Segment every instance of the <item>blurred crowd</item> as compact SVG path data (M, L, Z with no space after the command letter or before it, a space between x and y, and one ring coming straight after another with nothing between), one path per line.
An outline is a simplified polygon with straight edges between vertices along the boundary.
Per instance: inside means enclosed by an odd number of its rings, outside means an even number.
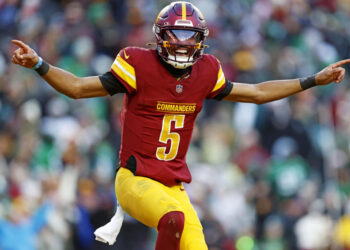
M94 241L93 230L109 221L115 210L114 179L120 145L120 117L123 95L103 98L72 100L56 92L34 72L10 63L11 52L16 49L11 43L11 39L21 39L37 51L46 61L80 76L98 75L108 71L119 50L127 46L146 46L147 42L154 41L151 27L159 11L171 1L164 0L0 0L0 250L127 249L147 250L154 248L156 232L127 217L115 245L111 247ZM293 250L350 249L350 82L347 76L341 84L313 88L289 98L262 105L207 101L196 125L187 158L194 180L186 188L203 224L209 250ZM221 61L226 78L234 82L255 83L268 80L304 77L315 73L330 63L350 57L350 0L192 0L202 10L210 29L210 35L206 42L211 47L205 52L213 54Z

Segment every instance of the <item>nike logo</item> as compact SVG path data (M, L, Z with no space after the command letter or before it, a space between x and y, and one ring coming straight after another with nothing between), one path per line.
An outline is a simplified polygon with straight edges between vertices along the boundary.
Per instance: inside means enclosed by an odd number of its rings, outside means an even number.
M127 55L124 49L124 55L125 59L127 59L131 56L129 55Z

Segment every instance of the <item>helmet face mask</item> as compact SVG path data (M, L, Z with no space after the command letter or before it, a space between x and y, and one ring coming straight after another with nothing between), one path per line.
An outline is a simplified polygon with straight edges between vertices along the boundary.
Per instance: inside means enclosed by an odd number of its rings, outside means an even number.
M202 56L204 47L204 41L209 32L203 16L199 10L190 3L184 2L173 2L162 10L159 14L154 25L153 30L157 40L157 46L158 54L162 57L164 61L176 68L183 69L193 65Z
M166 51L168 55L168 61L172 61L169 63L176 66L180 68L184 68L189 66L194 60L193 56L201 47L200 40L200 36L199 32L188 30L165 30L163 37L163 47Z

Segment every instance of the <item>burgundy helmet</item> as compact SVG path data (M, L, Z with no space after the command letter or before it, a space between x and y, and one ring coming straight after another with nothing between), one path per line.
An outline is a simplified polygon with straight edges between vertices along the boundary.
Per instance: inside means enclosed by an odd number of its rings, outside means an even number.
M202 56L204 47L205 47L204 42L209 33L206 22L200 10L192 4L184 1L179 1L177 2L173 2L165 7L160 11L153 27L153 31L157 40L157 49L159 54L163 59L166 62L177 68L183 69L192 65Z

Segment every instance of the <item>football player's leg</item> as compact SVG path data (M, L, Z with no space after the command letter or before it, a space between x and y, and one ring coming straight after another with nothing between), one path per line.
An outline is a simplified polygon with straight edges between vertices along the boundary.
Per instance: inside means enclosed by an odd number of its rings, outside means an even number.
M185 223L181 238L180 245L180 250L207 250L208 248L205 242L204 234L203 233L203 229L197 214L190 201L186 192L183 188L176 189L172 188L172 191L176 192L172 195L181 203L185 217Z
M181 237L184 224L184 215L181 204L174 198L170 195L168 191L170 188L158 182L148 178L133 175L132 172L124 168L118 170L116 181L116 192L119 203L123 209L127 213L144 224L151 227L157 228L158 232L158 236L156 246L156 250L160 250L164 249L171 250L179 250Z
M124 168L120 168L117 173L115 184L115 189L118 201L124 211L137 220L150 227L157 228L158 223L163 216L169 212L176 211L182 211L181 204L174 198L164 191L167 187L160 183L149 178L138 176L134 176L130 170Z
M195 225L188 223L187 224L185 219L185 223L181 238L180 245L180 249L183 250L208 250L205 240L202 227L200 223Z
M160 220L157 227L158 231L158 235L155 250L162 250L166 249L171 250L180 250L180 241L184 225L184 213L180 211L173 211L165 214Z

